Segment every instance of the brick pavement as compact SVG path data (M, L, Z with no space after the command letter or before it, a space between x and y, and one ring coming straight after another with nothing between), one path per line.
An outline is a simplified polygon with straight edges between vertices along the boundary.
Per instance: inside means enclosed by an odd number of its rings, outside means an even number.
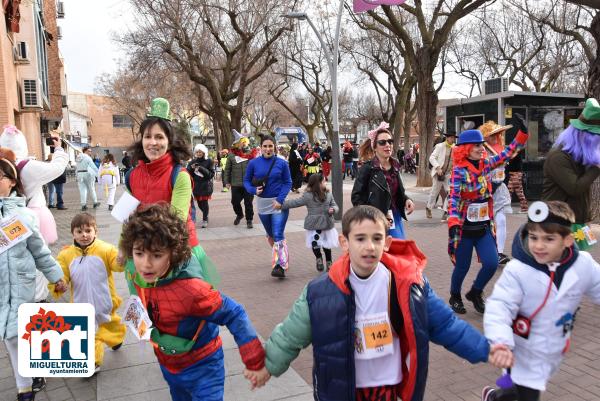
M290 245L291 265L287 280L274 280L269 275L270 251L263 237L258 234L260 227L258 216L254 217L255 229L247 231L248 237L242 229L238 229L238 236L223 236L225 231L230 233L233 217L227 193L215 192L210 204L209 230L198 230L202 244L219 268L222 279L220 290L244 304L260 335L266 339L275 325L284 319L294 301L308 281L317 276L312 252L304 246L304 233L297 228L304 216L305 211L301 209L292 210L286 236ZM543 400L550 401L600 400L600 340L596 334L600 324L598 308L585 301L582 306L574 333L574 346L562 365L561 370L553 379ZM500 371L488 365L472 365L433 344L431 350L426 401L455 400L478 400L481 388L495 381ZM426 273L435 291L443 298L447 298L451 266L446 251L447 230L445 224L440 223L441 211L434 211L435 219L427 220L423 212L428 190L414 187L414 177L406 177L406 184L419 210L411 217L407 227L408 236L414 239L428 257L429 261ZM61 242L52 248L57 249L69 241L69 220L78 210L78 193L73 183L66 186L66 199L69 210L64 212L55 211L59 227ZM310 348L303 351L292 366L306 382L311 383L312 356ZM525 215L508 215L508 244L518 226L525 220ZM59 393L62 387L75 388L81 384L71 379L63 383L53 381L54 390L48 391L44 399L64 399L52 396L51 391ZM481 330L481 318L468 303L466 319ZM6 380L13 382L11 370L0 365L0 389L6 388ZM101 232L115 232L115 223L109 222L100 226L100 237L109 240ZM349 207L350 180L345 182L345 210ZM476 268L465 279L465 288L473 281ZM244 385L238 382L228 382L226 387L234 389ZM593 254L596 259L600 259L600 247L595 248ZM253 399L267 400L254 393ZM107 364L113 355L107 352ZM7 394L0 391L0 401ZM339 256L339 250L334 250L334 257ZM218 182L214 190L221 189ZM278 383L276 378L271 383Z

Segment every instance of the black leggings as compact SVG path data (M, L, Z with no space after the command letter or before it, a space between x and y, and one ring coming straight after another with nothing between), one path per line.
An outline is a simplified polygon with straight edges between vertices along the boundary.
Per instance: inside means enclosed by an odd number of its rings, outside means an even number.
M209 208L209 204L208 200L197 200L197 203L199 208L202 213L202 220L204 221L208 221Z
M315 247L316 243L315 241L312 248L312 250L317 259L322 258L321 249L321 248L316 246ZM325 257L327 262L331 262L332 260L331 249L327 248L323 248L324 254L325 252Z
M489 401L540 401L540 391L523 386L515 385L514 387L506 389L499 389L495 391Z

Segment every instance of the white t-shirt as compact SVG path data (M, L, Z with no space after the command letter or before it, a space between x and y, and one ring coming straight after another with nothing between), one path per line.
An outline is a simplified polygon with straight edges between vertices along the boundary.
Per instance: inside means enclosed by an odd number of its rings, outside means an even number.
M355 318L354 346L356 386L358 388L376 387L386 385L394 385L402 382L402 364L400 344L399 338L392 328L389 314L391 274L387 268L380 263L372 275L366 279L359 278L351 268L349 280L354 293L356 307Z

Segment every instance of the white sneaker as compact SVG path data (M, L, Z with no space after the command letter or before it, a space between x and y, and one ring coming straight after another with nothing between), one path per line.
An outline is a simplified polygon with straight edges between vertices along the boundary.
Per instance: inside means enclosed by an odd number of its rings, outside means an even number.
M202 220L201 227L203 228L207 228L208 224L208 221L204 220L203 222Z

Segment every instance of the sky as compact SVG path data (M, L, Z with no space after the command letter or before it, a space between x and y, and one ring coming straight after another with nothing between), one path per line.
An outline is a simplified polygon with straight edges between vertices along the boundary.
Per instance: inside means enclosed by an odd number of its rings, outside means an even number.
M62 30L63 39L59 41L60 50L65 61L67 77L68 91L73 92L93 93L96 77L104 73L115 71L119 59L125 58L125 52L112 39L112 35L118 32L124 32L131 19L128 12L128 2L124 0L62 0L65 4L65 18L57 21Z
M60 50L65 60L68 90L73 92L94 93L96 78L104 73L111 73L115 71L120 60L126 58L126 51L112 39L117 34L126 32L132 24L132 13L128 0L62 0L65 4L65 18L57 20L62 29L63 39L59 41ZM460 88L464 93L466 89L463 83L455 76L448 75L444 87L440 93L440 98L463 97L457 95L456 87Z

